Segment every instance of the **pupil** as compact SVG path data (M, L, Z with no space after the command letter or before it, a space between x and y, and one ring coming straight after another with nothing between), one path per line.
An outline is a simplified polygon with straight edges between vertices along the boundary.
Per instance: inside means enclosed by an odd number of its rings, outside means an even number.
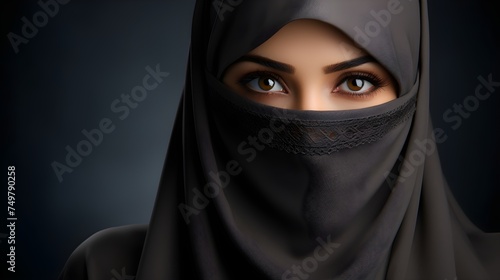
M361 90L364 84L363 80L361 79L351 79L349 84L349 89L354 90L352 91L357 91Z

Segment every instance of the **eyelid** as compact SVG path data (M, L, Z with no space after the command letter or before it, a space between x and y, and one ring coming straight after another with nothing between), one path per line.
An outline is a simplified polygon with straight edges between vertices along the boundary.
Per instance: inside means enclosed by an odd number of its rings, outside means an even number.
M359 78L365 80L369 82L375 87L379 88L387 86L389 84L387 80L388 79L383 78L378 75L371 73L359 71L354 71L356 72L348 72L344 73L337 79L338 81L335 87L338 87L348 79L351 78Z
M364 71L348 71L350 72L345 72L343 73L337 78L338 82L337 81L337 86L339 85L349 78L355 77L359 77L366 80L370 82L375 86L382 87L387 85L387 81L383 78L376 74Z

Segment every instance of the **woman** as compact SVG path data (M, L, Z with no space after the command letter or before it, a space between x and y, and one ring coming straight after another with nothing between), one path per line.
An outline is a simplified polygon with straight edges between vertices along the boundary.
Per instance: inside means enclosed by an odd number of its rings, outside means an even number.
M500 275L500 235L482 233L468 221L454 200L442 175L429 114L429 84L427 7L425 1L239 1L198 1L194 13L192 43L185 89L177 117L151 221L147 228L134 226L105 230L88 239L72 255L59 279L193 279L494 279Z

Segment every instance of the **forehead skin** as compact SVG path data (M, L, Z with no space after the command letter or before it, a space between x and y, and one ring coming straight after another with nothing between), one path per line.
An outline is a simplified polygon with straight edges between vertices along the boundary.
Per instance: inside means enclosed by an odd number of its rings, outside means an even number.
M326 65L332 63L350 60L368 54L363 50L356 47L352 39L347 36L334 27L326 23L320 21L303 19L290 22L282 28L269 39L248 54L257 55L269 57L271 55L274 60L286 62L293 65L300 65L300 70L307 71L317 69L317 65Z

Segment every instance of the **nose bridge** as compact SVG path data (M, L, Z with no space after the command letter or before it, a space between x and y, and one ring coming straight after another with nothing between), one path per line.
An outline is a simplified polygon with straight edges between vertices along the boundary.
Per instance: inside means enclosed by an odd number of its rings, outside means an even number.
M310 83L305 85L299 89L296 93L295 100L294 109L303 110L327 110L328 105L328 101L324 91L318 84Z

